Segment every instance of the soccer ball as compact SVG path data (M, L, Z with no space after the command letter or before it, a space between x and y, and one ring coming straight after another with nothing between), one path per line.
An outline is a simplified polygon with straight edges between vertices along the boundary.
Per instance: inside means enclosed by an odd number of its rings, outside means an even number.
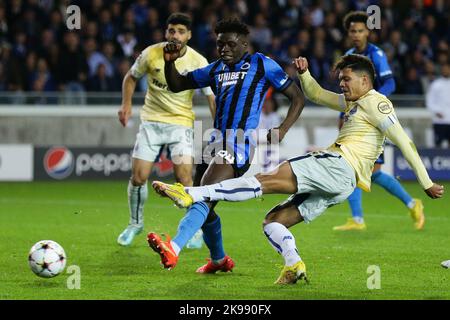
M54 241L50 240L41 240L34 245L30 250L28 259L31 270L37 275L41 277L48 278L54 277L61 273L64 269L66 264L66 255L63 248L59 244Z

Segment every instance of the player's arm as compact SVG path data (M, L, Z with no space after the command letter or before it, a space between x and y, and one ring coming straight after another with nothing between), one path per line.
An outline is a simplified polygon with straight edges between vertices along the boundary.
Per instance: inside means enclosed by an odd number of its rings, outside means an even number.
M261 55L261 57L265 72L265 78L273 88L288 98L290 102L290 106L286 117L278 127L272 128L269 131L267 135L267 141L272 142L272 135L274 134L278 136L278 141L282 140L289 129L296 121L302 112L304 105L304 97L299 87L288 75L279 64L272 59Z
M394 92L396 88L396 84L393 75L393 73L389 65L386 54L381 50L377 50L375 54L372 55L372 61L374 65L378 79L380 79L380 87L376 89L380 93L386 96L390 95Z
M164 53L165 66L164 68L166 81L170 90L173 92L178 92L190 89L198 88L197 86L189 77L181 75L176 68L175 64L175 60L179 58L181 45L173 42L168 42L163 49Z
M393 77L389 77L381 80L381 85L378 89L377 91L386 96L388 96L392 94L395 91L396 87L395 81Z
M132 112L132 97L135 91L137 80L131 73L130 69L125 76L122 83L122 102L121 107L118 112L119 122L125 127L127 124L128 120L131 116Z
M335 110L343 112L346 107L345 99L343 95L332 92L328 90L323 89L311 75L308 69L308 63L306 58L301 57L294 59L294 63L297 69L300 82L303 92L308 99L320 105L323 105Z
M213 119L215 118L216 109L216 105L215 98L214 94L209 94L211 95L206 95L206 96L208 103L210 112Z
M295 82L292 81L290 85L288 85L286 89L280 92L290 100L290 106L287 114L284 120L277 129L279 130L279 141L281 141L284 137L287 132L296 121L300 115L304 107L304 98L302 93L300 89ZM268 141L271 142L271 130L269 130L267 137Z
M377 127L383 131L388 138L400 149L403 155L415 173L417 180L430 198L434 199L442 197L444 191L443 186L433 183L430 178L413 142L411 141L398 121L394 113L391 113L389 116L384 118Z

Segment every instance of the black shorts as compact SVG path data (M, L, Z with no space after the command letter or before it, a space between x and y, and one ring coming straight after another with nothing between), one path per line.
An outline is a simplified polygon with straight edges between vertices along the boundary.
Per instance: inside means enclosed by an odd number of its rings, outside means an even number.
M255 146L251 145L250 143L243 145L239 148L235 145L227 144L224 143L218 148L213 149L211 153L206 152L209 157L209 155L213 158L218 156L224 160L223 164L231 164L234 171L234 176L235 178L243 176L247 172L250 167L254 154L255 150ZM241 151L245 148L245 152L240 152L236 150L238 149Z

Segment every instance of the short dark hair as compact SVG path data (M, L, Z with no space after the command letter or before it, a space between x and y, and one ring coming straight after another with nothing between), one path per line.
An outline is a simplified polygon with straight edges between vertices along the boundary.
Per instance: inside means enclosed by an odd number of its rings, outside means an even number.
M359 22L364 23L367 27L367 22L369 18L368 14L366 12L362 11L354 11L350 12L344 17L343 22L344 29L347 31L349 30L351 23Z
M246 36L250 33L249 30L248 26L239 20L238 18L233 17L231 18L224 19L218 22L215 28L215 32L217 36L218 34L222 33L237 33L237 34Z
M373 85L375 82L375 69L373 64L371 60L363 55L355 54L351 54L340 57L334 66L334 70L337 71L342 70L346 68L350 68L355 72L362 72L366 73L369 77Z
M192 19L191 18L188 14L177 12L178 13L173 13L167 18L166 25L173 24L173 25L178 24L184 25L189 30L191 30L192 23Z

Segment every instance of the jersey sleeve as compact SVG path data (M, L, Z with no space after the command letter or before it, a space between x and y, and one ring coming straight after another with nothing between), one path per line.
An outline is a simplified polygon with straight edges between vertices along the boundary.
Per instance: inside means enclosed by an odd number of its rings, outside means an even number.
M203 94L203 95L208 96L213 95L213 93L212 89L208 86L209 87L203 87L201 90ZM200 56L199 66L200 68L205 67L207 67L209 63L208 62L206 58L202 56Z
M196 87L197 88L201 88L208 87L211 85L211 81L213 81L213 80L210 75L210 72L214 64L209 64L209 65L197 69L187 73L187 77L191 80Z
M141 53L136 59L130 70L131 75L135 78L139 79L145 75L148 71L148 57L150 53L150 48L148 48L141 52Z
M396 115L392 103L387 99L375 99L371 98L359 103L363 105L366 112L367 121L371 124L379 129L383 134L391 126L399 122Z
M297 73L299 78L301 87L303 92L307 98L317 104L322 105L341 112L345 111L347 105L343 94L338 94L328 90L322 88L317 82L310 74L309 69L302 74Z
M265 73L265 77L270 84L278 91L282 91L290 85L293 81L288 75L281 67L280 65L273 60L267 57L263 56L263 60Z
M386 55L381 49L377 49L372 55L372 61L374 65L377 77L379 78L381 82L383 82L387 79L393 77L393 74L388 62Z

